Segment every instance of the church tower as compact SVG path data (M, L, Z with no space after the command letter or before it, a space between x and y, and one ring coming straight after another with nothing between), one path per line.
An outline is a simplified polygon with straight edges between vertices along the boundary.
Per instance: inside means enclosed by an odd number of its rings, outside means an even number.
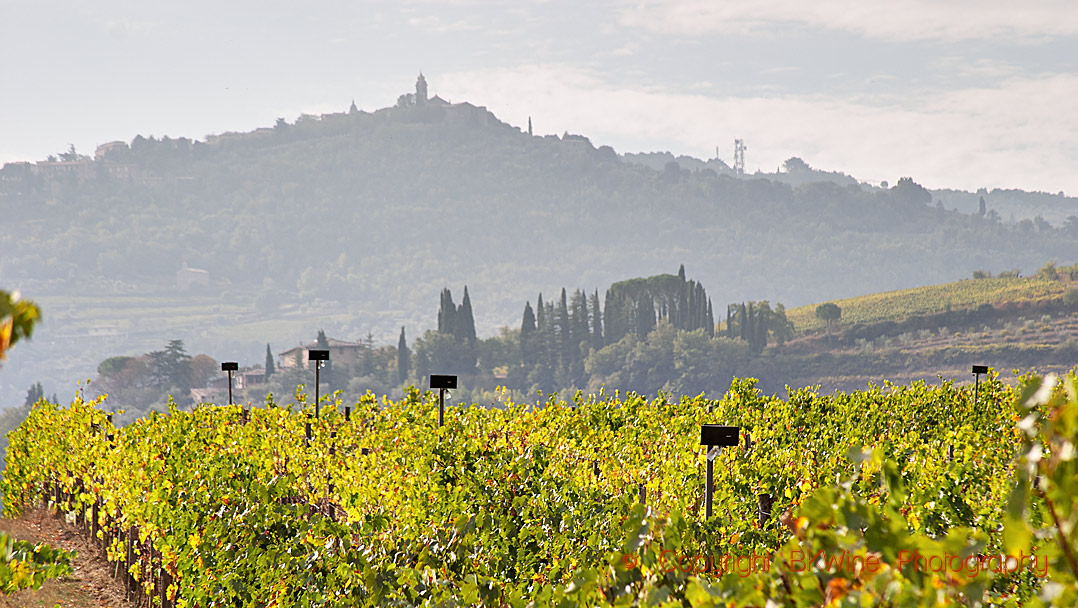
M415 102L417 106L424 105L428 100L428 92L426 80L422 73L420 73L416 83L416 87Z

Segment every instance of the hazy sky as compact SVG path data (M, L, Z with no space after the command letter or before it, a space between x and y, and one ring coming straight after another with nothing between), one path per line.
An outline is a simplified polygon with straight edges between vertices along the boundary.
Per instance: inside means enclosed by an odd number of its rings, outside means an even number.
M732 160L734 138L747 140L747 169L772 171L788 157L799 156L815 167L846 172L866 181L893 180L906 175L929 187L1012 187L1078 195L1078 0L851 0L662 1L646 2L432 2L258 1L204 2L0 0L0 162L42 159L73 144L85 154L108 140L131 140L136 134L203 139L208 134L270 126L277 119L345 110L352 100L366 111L392 105L400 93L411 91L420 69L427 75L432 95L487 106L504 121L523 127L531 116L536 133L581 133L620 152L663 151Z

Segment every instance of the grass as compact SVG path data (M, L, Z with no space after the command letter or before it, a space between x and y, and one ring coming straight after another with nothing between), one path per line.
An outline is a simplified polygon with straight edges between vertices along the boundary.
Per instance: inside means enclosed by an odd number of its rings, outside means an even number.
M964 309L975 308L983 304L996 304L1011 301L1037 300L1061 296L1066 289L1061 283L1034 278L992 278L988 279L968 279L950 283L872 294L832 301L842 309L840 324L871 323L892 320L896 321L911 316L944 312L949 309ZM816 303L787 311L787 318L793 322L798 331L809 331L825 328L827 324L815 317Z

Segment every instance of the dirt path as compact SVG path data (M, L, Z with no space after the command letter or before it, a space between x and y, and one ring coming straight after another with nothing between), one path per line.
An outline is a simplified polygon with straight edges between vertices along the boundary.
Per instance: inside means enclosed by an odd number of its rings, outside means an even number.
M55 516L46 507L36 507L16 519L0 519L0 530L20 540L46 543L54 547L77 551L77 555L72 564L73 572L70 577L48 580L39 591L28 590L9 596L0 596L0 608L53 608L58 605L67 608L133 608L134 605L124 600L124 590L121 581L111 578L111 569L99 550L82 531L66 524Z

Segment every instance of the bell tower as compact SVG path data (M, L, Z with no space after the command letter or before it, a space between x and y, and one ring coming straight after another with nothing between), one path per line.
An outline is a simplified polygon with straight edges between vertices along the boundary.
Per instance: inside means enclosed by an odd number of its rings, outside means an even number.
M428 98L428 93L427 82L422 73L420 73L416 83L416 87L415 102L417 106L426 104Z

